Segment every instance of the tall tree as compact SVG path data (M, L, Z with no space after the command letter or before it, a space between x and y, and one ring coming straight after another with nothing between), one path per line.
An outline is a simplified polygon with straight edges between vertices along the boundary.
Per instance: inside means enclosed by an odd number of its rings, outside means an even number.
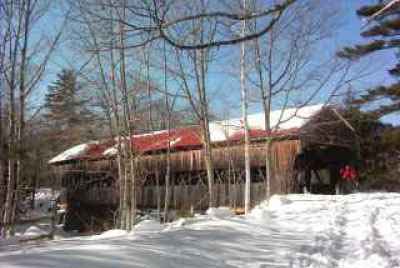
M317 52L336 30L338 4L330 4L330 9L326 9L324 1L314 0L307 1L296 1L272 27L268 33L263 36L248 43L247 70L246 78L249 86L253 86L255 90L249 90L249 99L253 98L253 102L260 103L264 113L264 125L267 132L272 134L291 118L296 116L298 110L314 101L321 92L325 91L328 98L323 101L327 102L347 84L358 77L350 77L350 63L339 59L334 54ZM266 141L266 160L265 179L266 199L270 198L271 193L273 159L272 149L275 137L271 134ZM248 32L253 33L258 31L260 22L257 18L248 22ZM250 0L248 10L255 12L264 1ZM279 116L271 120L271 112L273 107L280 107L282 111ZM293 108L297 111L289 116L285 111L288 107Z
M209 207L215 207L216 203L214 184L215 184L215 175L212 151L210 127L210 104L208 96L210 90L207 83L209 70L214 55L211 47L203 47L205 48L195 50L183 51L175 48L177 56L177 62L180 69L176 72L186 98L190 104L196 118L200 124L201 136L204 148L204 160L207 178L209 200ZM206 18L191 21L191 26L192 31L190 37L195 42L206 43L215 38L216 32L216 26ZM205 1L200 1L198 5L191 3L187 4L189 10L200 10L205 11L207 6ZM191 71L186 71L187 68Z
M246 57L245 42L242 42L240 49L240 86L241 90L242 112L245 142L244 140L245 167L245 201L244 199L245 207L245 214L248 214L250 210L250 200L251 178L250 155L250 142L248 120L248 101L247 94L248 96L245 80L246 72L245 59ZM241 31L241 36L246 36L246 20L242 20ZM247 13L246 6L246 0L242 0L242 8L245 14Z
M367 5L360 7L357 11L357 15L362 18L366 18L368 23L360 35L368 40L366 43L344 48L338 53L338 57L343 57L352 60L356 60L366 56L380 51L391 50L395 51L398 63L392 68L388 70L389 74L398 81L389 85L383 85L369 89L353 101L358 104L378 103L378 107L370 111L379 117L398 112L400 111L400 84L399 80L400 76L400 57L398 53L400 46L399 38L400 34L400 6L399 1L378 1L378 3L373 5ZM388 100L385 102L381 102L382 99Z
M38 29L39 22L51 7L49 1L16 0L8 0L0 2L0 25L1 47L1 67L0 79L5 83L2 85L3 95L4 118L9 122L3 131L4 143L7 152L3 156L7 165L3 166L4 170L6 196L4 201L5 205L0 220L7 229L5 233L12 234L16 215L16 205L20 198L20 184L25 183L26 175L24 166L27 160L26 124L31 114L27 112L30 107L29 100L45 73L47 63L61 36L62 28L54 37L50 37L48 33L35 33L35 38L32 38L34 30ZM44 43L45 41L49 46L45 48Z
M81 91L82 89L73 70L63 70L57 75L57 79L53 84L48 87L48 92L45 97L45 103L44 107L46 108L45 117L49 125L49 131L54 145L61 147L69 146L78 143L87 139L93 139L93 133L90 127L88 128L93 123L94 115L88 107L88 101L82 96ZM57 148L61 150L65 148Z

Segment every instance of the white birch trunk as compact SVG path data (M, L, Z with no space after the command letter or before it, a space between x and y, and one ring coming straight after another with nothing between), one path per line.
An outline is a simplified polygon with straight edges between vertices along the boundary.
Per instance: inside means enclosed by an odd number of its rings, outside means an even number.
M241 42L240 65L240 82L242 102L242 112L243 122L245 141L244 147L245 153L245 214L249 214L251 203L251 192L250 194L251 186L251 175L250 160L249 147L250 141L249 137L248 120L247 115L248 111L248 107L247 92L245 81L245 42ZM246 29L246 22L245 19L242 23L242 31L241 33L244 37ZM246 0L243 0L243 11L247 10L246 9Z

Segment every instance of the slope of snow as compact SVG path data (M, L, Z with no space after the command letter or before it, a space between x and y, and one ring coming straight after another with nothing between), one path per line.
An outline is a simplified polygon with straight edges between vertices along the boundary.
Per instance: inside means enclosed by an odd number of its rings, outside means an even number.
M207 215L203 215L162 226L152 221L142 221L132 233L119 230L108 231L102 235L85 238L75 238L49 242L43 242L39 245L28 244L15 246L0 247L0 267L16 268L29 267L94 267L98 268L113 267L240 267L320 267L361 268L365 267L378 268L400 267L400 194L374 193L376 194L357 194L342 196L294 195L273 197L269 204L265 203L258 206L247 216L234 216L219 218ZM219 216L221 210L215 210Z

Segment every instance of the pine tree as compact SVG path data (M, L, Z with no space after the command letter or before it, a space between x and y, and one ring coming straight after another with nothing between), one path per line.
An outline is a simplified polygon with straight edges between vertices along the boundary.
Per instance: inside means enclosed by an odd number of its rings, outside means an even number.
M50 135L54 142L60 145L60 149L90 139L94 138L91 132L94 118L94 114L87 107L89 102L83 98L81 92L81 88L76 75L73 70L62 70L61 74L58 74L57 79L53 84L48 87L48 92L45 98L45 104L46 112L44 116L50 128Z
M356 45L352 47L346 47L338 53L339 57L347 58L351 60L356 60L372 53L387 50L393 50L397 52L400 46L399 35L400 37L400 6L399 1L379 1L377 4L364 6L357 10L357 15L363 18L367 18L368 23L366 29L361 34L362 38L371 39L367 43ZM390 85L382 85L368 90L358 98L354 99L354 103L359 104L365 104L374 102L383 99L389 100L370 112L380 117L400 111L400 63L397 63L396 66L387 71L398 81ZM397 60L400 61L400 55L397 53Z

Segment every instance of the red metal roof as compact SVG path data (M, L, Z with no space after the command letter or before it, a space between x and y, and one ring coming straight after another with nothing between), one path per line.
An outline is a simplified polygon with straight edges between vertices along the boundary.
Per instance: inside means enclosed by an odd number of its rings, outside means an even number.
M168 134L168 130L159 131L143 134L133 135L130 141L132 146L136 152L143 154L154 152L166 151L169 143L171 151L179 151L197 149L202 148L202 141L200 128L197 126L193 127L171 129ZM87 149L82 153L68 160L81 160L88 159L92 160L101 159L114 156L112 155L105 155L105 151L118 145L116 140L106 140L87 144ZM270 132L260 129L253 129L249 130L250 138L253 139L261 138L269 136L279 136L292 135L298 132L298 128L292 128L294 129L281 130ZM244 140L244 130L239 130L224 141L220 142L221 143L237 142Z
M199 127L190 127L186 128L171 129L168 134L168 130L162 131L156 131L152 133L140 134L132 136L130 142L135 151L143 154L151 152L164 151L168 149L168 143L170 144L170 148L172 151L193 149L202 147L202 142ZM88 143L87 148L83 154L82 152L79 156L67 160L79 160L90 159L92 160L105 158L105 151L117 145L117 140L106 140L95 143Z
M168 131L164 131L132 136L131 143L134 149L142 153L158 151L163 150L167 150L169 145L171 150L177 150L192 149L197 147L201 147L202 143L201 139L200 130L198 127L190 127L188 128L183 128L171 129L168 134Z
M170 145L171 151L189 150L202 148L201 132L199 126L193 127L171 129L168 134L167 130L151 132L152 133L134 135L129 141L136 152L144 154L166 151ZM276 119L283 120L281 126L283 128L272 132L262 130L264 119L263 114L256 114L249 118L252 123L252 129L250 131L250 138L254 140L270 136L293 136L298 135L299 130L311 117L320 112L325 107L322 105L312 105L303 107L299 109L295 108L290 108L283 111L273 111L270 117L276 121ZM98 159L112 157L116 155L117 147L117 139L86 143L75 146L61 153L49 161L50 164L61 163L72 160L87 159ZM240 119L237 118L226 121L217 122L213 124L214 129L212 131L211 136L213 143L222 146L234 143L239 143L243 141L244 137L243 129L238 130Z

